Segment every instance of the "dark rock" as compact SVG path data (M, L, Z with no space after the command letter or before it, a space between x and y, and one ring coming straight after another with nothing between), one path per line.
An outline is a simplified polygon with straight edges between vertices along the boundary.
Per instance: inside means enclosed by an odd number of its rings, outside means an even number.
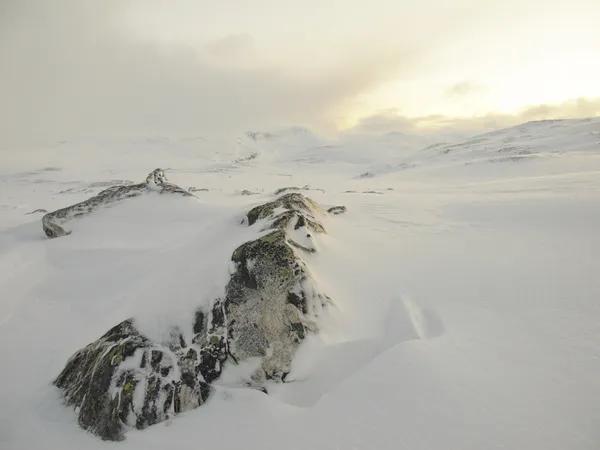
M233 161L233 162L237 164L250 161L257 158L259 155L258 153L254 152L255 153L251 153L249 156L237 159Z
M319 219L327 214L318 204L299 193L289 193L249 211L247 215L249 226L262 219L267 219L266 230L272 230L262 237L244 244L236 249L232 256L236 269L227 286L224 310L228 321L229 351L239 361L255 356L263 356L261 372L257 374L257 379L267 378L278 372L288 371L294 354L302 339L310 332L318 332L317 321L319 308L328 301L316 288L298 249L314 253L316 248L298 244L297 232L305 238L312 235L301 230L310 229L314 234L325 233L325 228Z
M195 313L195 318L193 328L193 332L196 334L200 334L205 327L205 317L204 313L201 309L197 309Z
M302 188L293 186L280 188L275 191L274 193L275 195L279 195L285 192L292 191L300 191L305 190L303 191L309 190L309 189L308 185L304 185L306 186L300 187Z
M308 221L316 224L315 227L324 231L323 225L317 224L315 218L320 214L324 214L324 210L317 203L310 199L299 193L290 193L280 197L273 201L256 207L250 210L247 214L248 224L252 225L258 220L273 217L276 219L281 219L283 214L274 215L275 210L281 208L286 209L284 218L298 217L302 214Z
M348 209L344 206L335 206L333 207L328 209L327 211L329 214L338 215L346 212L347 210Z
M192 409L204 403L208 397L207 391L208 383L200 377L186 378L182 367L189 354L182 351L175 352L175 358L156 343L139 334L130 319L114 327L98 340L75 353L53 383L62 390L67 404L78 408L78 422L81 427L107 440L121 440L126 430L134 427L140 429L168 419L177 411ZM177 365L180 369L180 379L170 376ZM197 363L199 358L192 353ZM180 384L187 381L184 388Z
M287 302L293 305L301 311L302 313L307 314L308 311L306 298L304 297L304 293L301 292L300 295L293 292L289 292L287 298Z
M37 209L28 213L26 213L26 215L30 215L38 213L45 213L49 212L45 209Z

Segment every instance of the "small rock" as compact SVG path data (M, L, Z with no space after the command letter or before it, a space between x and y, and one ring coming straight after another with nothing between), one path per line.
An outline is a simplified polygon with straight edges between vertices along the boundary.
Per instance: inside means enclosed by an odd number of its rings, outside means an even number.
M333 207L328 209L327 211L329 214L338 215L346 212L347 210L348 209L344 206L335 206Z

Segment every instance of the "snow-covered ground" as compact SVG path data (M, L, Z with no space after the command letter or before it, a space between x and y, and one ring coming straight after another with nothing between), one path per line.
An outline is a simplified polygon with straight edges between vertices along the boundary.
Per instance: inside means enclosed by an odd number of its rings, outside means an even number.
M0 150L0 442L1 450L132 448L341 450L456 449L591 450L600 446L600 119L531 123L447 144L399 134L374 137L348 137L342 142L326 142L301 129L225 137L95 139L61 142L38 148L4 148ZM289 383L270 387L269 395L234 386L238 372L226 372L209 404L143 431L131 431L121 444L106 443L79 428L73 411L62 405L58 390L50 384L72 354L132 314L144 333L157 336L171 323L186 323L195 307L216 297L228 279L229 257L237 245L255 236L256 230L239 224L246 210L271 198L276 189L293 185L324 206L346 205L348 213L329 218L310 267L336 305L323 320L321 337L307 340L297 356ZM112 184L141 180L156 167L166 168L169 179L183 187L193 187L199 199L152 196L130 200L126 205L99 211L75 222L71 236L50 240L43 233L38 208L53 210L87 198Z

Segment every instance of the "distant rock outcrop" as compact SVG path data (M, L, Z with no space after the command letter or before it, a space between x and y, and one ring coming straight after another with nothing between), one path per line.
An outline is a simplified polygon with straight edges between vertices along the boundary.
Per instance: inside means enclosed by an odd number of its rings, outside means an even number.
M348 209L344 206L335 206L330 208L326 211L330 214L337 215L345 213L347 210Z
M135 319L129 319L117 325L100 338L73 354L54 383L63 392L66 403L76 408L80 426L106 440L122 440L126 431L132 428L141 429L202 405L209 400L212 390L211 383L218 379L227 364L238 364L251 358L258 358L261 365L245 384L262 390L266 380L284 381L297 349L306 336L319 331L318 318L332 300L318 287L307 266L305 255L318 251L314 236L325 231L322 219L329 214L316 203L299 193L291 193L249 210L244 221L247 226L257 226L260 237L244 243L233 252L231 260L235 268L221 298L216 298L209 310L197 310L195 316L190 318L194 334L189 342L176 327L166 342L156 342L142 335L135 327Z
M113 186L100 192L99 194L89 199L71 206L54 211L43 216L42 221L43 229L46 235L51 238L59 237L68 235L72 232L65 229L65 225L74 218L90 213L96 209L110 205L119 202L128 198L136 197L152 191L162 193L168 193L186 196L194 196L190 192L168 181L162 169L156 169L148 175L145 182L137 184Z
M295 191L307 191L311 190L315 191L326 192L322 189L318 188L312 188L307 185L306 185L302 187L297 187L293 186L280 188L275 191L274 193L275 195L279 195L286 192Z
M45 213L49 212L45 209L41 208L32 211L28 213L25 214L28 215L32 215L38 213Z
M302 191L302 190L306 191L310 189L306 184L305 186L301 187L302 188L293 186L289 187L285 187L277 189L274 193L275 195L279 195L285 192L292 191Z

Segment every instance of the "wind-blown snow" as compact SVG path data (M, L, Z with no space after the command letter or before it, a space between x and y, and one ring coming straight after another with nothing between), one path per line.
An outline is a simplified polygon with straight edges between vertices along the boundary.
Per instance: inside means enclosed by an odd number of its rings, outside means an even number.
M316 280L336 305L322 318L321 333L303 343L285 383L269 386L269 395L241 388L235 383L254 369L253 362L227 369L216 386L218 394L205 406L143 431L130 431L121 446L133 449L195 448L362 449L597 449L600 445L600 193L600 119L532 123L439 146L420 138L397 135L326 142L301 129L219 138L166 138L64 142L37 149L0 150L0 362L0 449L102 449L111 445L78 428L74 413L62 405L58 391L50 384L71 354L132 314L141 332L157 339L174 323L191 333L193 310L220 295L229 276L231 252L241 243L257 236L257 229L240 224L247 210L273 197L275 189L293 186L326 207L345 204L347 213L326 219L327 235L314 237L319 253L307 255ZM78 202L121 180L142 181L147 173L160 165L177 185L195 187L198 200L150 195L130 200L125 207L105 208L79 220L68 238L46 239L37 208L52 210Z

